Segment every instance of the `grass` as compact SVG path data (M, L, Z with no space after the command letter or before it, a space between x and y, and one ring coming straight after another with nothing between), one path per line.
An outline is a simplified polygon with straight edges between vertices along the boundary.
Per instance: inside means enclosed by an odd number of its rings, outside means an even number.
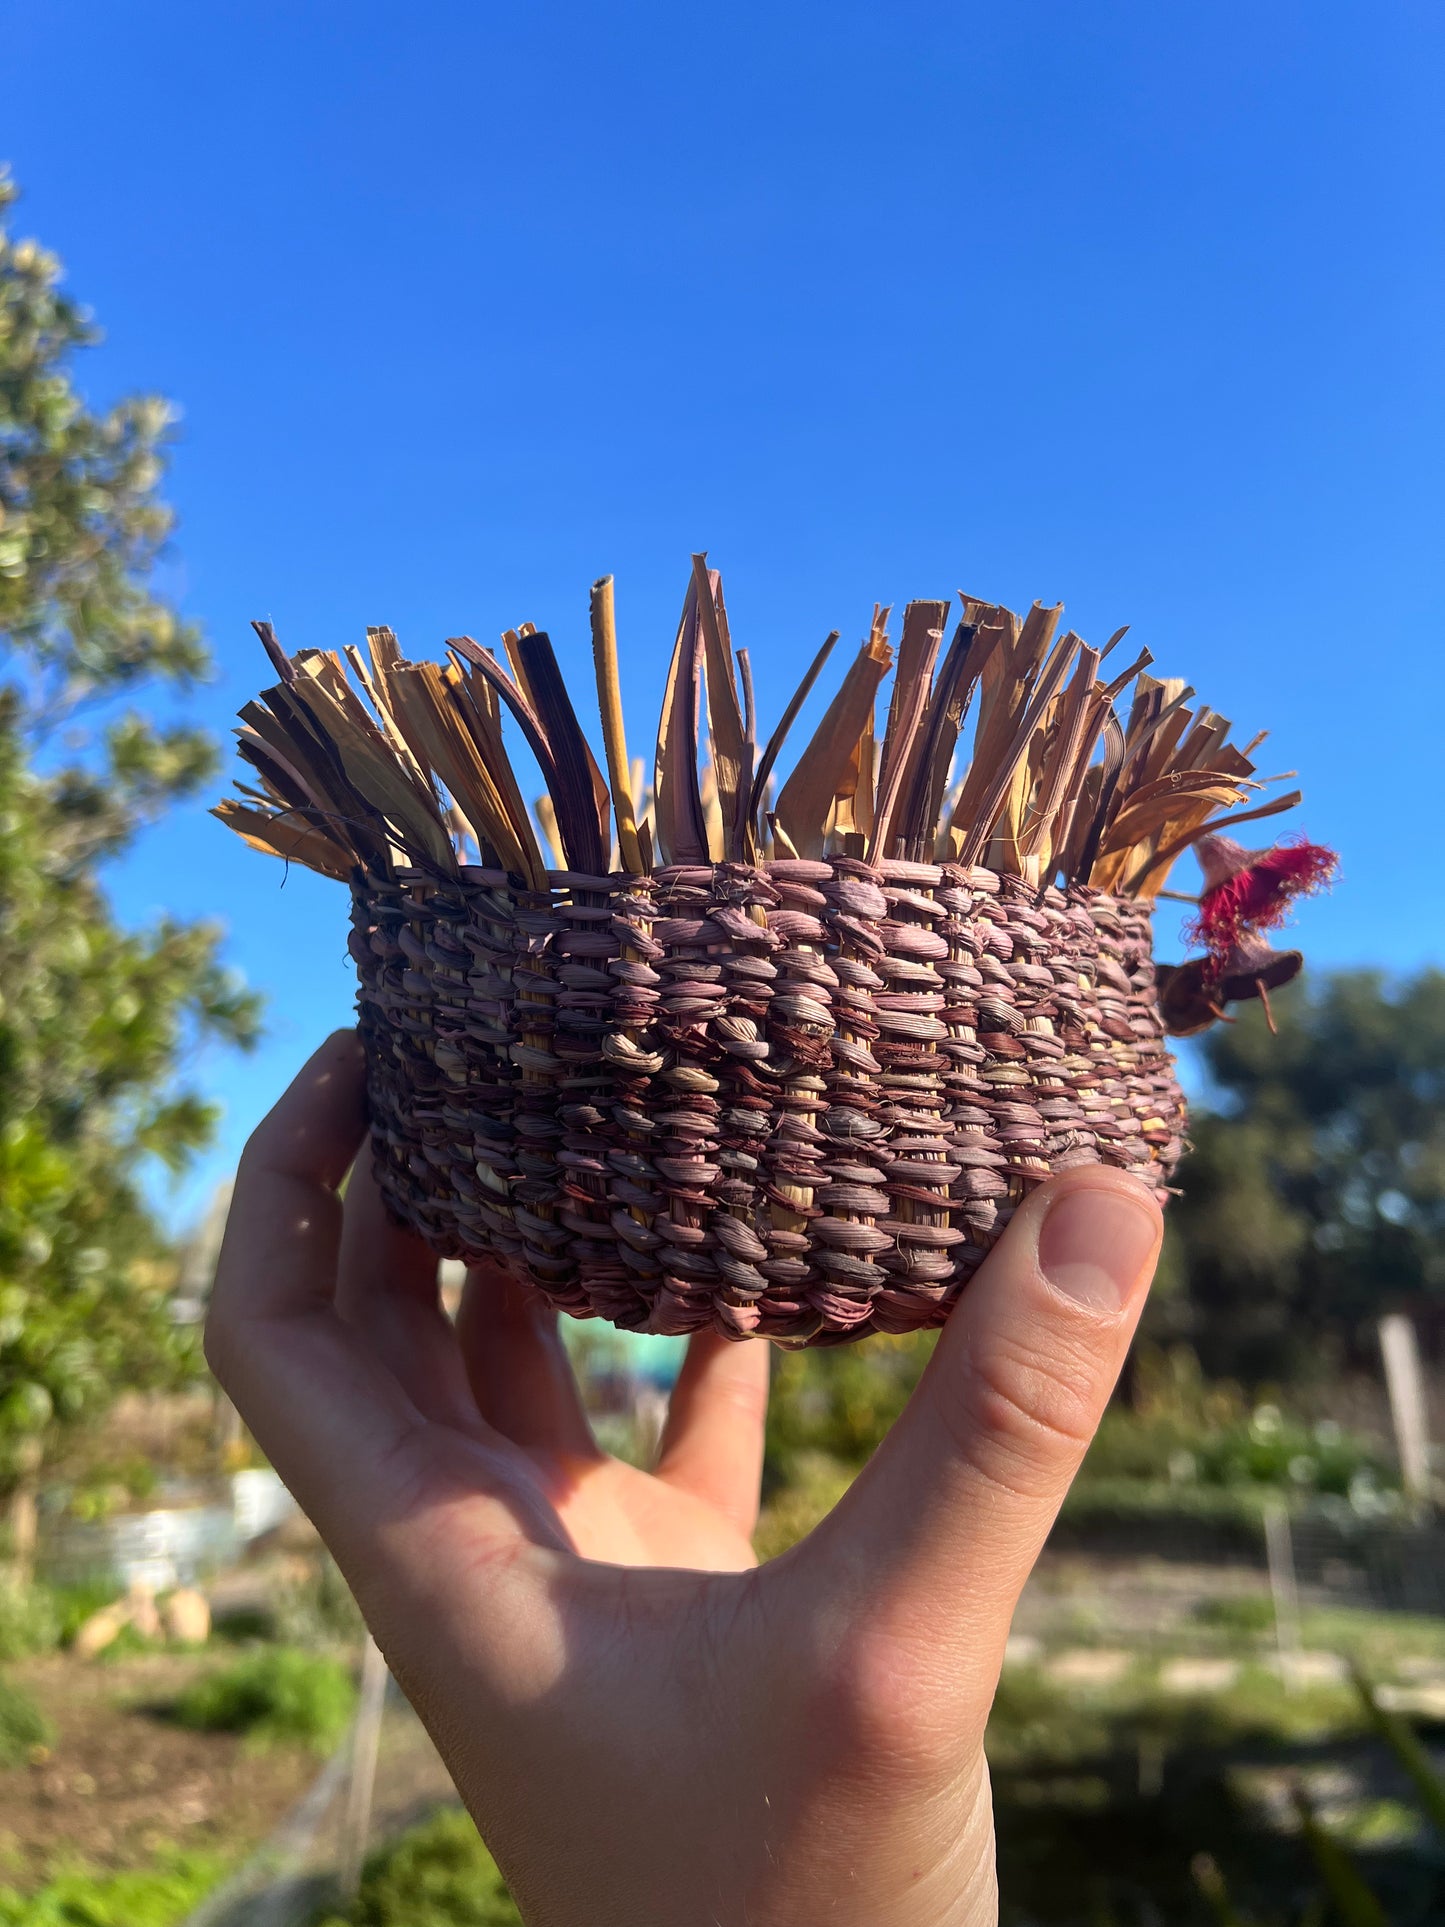
M300 1744L325 1754L343 1737L355 1707L355 1687L348 1669L334 1657L286 1647L258 1650L191 1683L169 1710L179 1724L197 1730L242 1734L251 1745Z
M1195 1610L1199 1623L1230 1634L1256 1638L1273 1633L1275 1629L1275 1611L1272 1597L1266 1592L1217 1596L1200 1601Z
M48 1745L54 1737L52 1728L30 1695L12 1683L0 1677L0 1767L25 1764L34 1748Z
M459 1809L444 1809L376 1854L366 1864L357 1901L345 1912L328 1911L315 1927L521 1927L521 1919L506 1890L502 1877L469 1817Z
M1233 1686L1194 1697L1161 1691L1149 1667L1132 1668L1116 1681L1082 1691L1074 1687L1064 1690L1042 1670L1026 1666L1008 1667L1001 1681L988 1731L988 1755L999 1767L1022 1768L1043 1763L1070 1768L1104 1750L1135 1749L1141 1739L1166 1738L1170 1745L1231 1749L1243 1746L1286 1747L1364 1733L1367 1725L1356 1693L1348 1683L1323 1683L1287 1691L1270 1664L1245 1664Z
M8 1887L0 1887L0 1927L176 1927L218 1882L225 1867L215 1856L166 1850L149 1868L124 1872L98 1871L81 1866L59 1870L41 1891L24 1895Z
M1385 1676L1404 1658L1445 1661L1445 1619L1401 1613L1388 1613L1348 1607L1306 1607L1301 1616L1301 1638L1307 1647L1333 1650L1358 1659L1372 1675Z
M1286 1815L1292 1787L1312 1790L1335 1858L1348 1857L1350 1877L1376 1893L1389 1927L1419 1927L1438 1918L1440 1859L1402 1753L1384 1746L1361 1696L1348 1683L1316 1685L1287 1693L1267 1663L1246 1664L1232 1687L1193 1698L1160 1692L1151 1666L1138 1665L1118 1680L1087 1691L1064 1690L1042 1670L1020 1665L1006 1671L986 1738L996 1805L1004 1927L1078 1927L1101 1920L1128 1927L1166 1920L1174 1927L1212 1918L1188 1871L1206 1848L1241 1891L1236 1918L1256 1926L1299 1921L1298 1899L1323 1879L1315 1846ZM1380 1615L1356 1614L1357 1630Z

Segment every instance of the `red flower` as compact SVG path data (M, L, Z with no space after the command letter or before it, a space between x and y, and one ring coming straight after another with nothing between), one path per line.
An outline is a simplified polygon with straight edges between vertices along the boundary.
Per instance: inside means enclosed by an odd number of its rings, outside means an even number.
M1206 879L1197 914L1185 932L1191 941L1201 944L1223 969L1231 945L1236 945L1248 931L1279 926L1296 900L1327 886L1338 870L1338 856L1328 848L1298 840L1260 851L1249 851L1225 836L1213 835L1201 838L1195 848Z

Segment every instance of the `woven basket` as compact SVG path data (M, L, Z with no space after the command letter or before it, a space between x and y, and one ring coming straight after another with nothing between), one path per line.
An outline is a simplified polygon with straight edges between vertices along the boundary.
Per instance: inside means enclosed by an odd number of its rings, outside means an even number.
M350 947L358 965L378 1172L393 1210L447 1257L499 1254L565 1311L658 1333L721 1329L802 1345L939 1324L1027 1189L1058 1170L1097 1159L1132 1171L1162 1191L1180 1155L1184 1108L1154 996L1149 915L1138 905L1084 889L1042 892L978 866L788 860L668 869L637 879L560 874L548 894L513 895L502 872L465 871L452 887L417 877L356 881Z
M1077 636L1051 644L1057 610L1017 617L973 602L935 678L944 604L910 604L887 732L875 757L872 706L890 656L883 613L772 812L763 785L799 696L760 760L754 754L746 656L747 735L718 748L711 822L696 757L704 661L712 725L730 658L704 648L727 630L720 585L697 557L663 712L655 801L632 796L616 689L610 579L594 589L594 640L612 797L577 723L545 635L508 633L517 682L463 638L448 669L403 663L388 630L371 632L371 666L348 650L368 711L332 654L286 655L259 624L282 681L243 713L242 750L263 783L216 812L251 842L349 882L376 1167L390 1208L444 1257L499 1260L563 1311L653 1333L719 1332L800 1347L939 1325L1028 1190L1058 1171L1095 1160L1131 1171L1163 1195L1183 1149L1184 1112L1156 987L1150 914L1170 861L1258 786L1221 720L1133 667L1108 685ZM1230 842L1218 868L1235 906L1217 951L1161 975L1186 1030L1298 969L1257 935L1298 862L1251 867L1253 854ZM499 697L521 722L550 786L532 820L502 749ZM973 689L982 692L971 772L945 797L948 761ZM1127 729L1114 717L1113 699L1137 675ZM566 867L546 868L535 822L546 829ZM1273 813L1293 796L1229 818Z

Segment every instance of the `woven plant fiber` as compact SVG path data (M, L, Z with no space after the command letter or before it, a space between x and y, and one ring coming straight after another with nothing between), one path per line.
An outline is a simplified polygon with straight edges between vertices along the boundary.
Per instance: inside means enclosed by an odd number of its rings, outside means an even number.
M468 637L451 639L447 664L405 662L391 630L369 630L367 650L284 652L267 624L256 626L281 681L241 712L240 750L254 777L215 812L249 843L348 884L376 1169L391 1211L443 1257L501 1264L563 1311L637 1330L819 1345L940 1325L1032 1186L1088 1161L1129 1170L1164 1197L1184 1147L1185 1108L1164 1035L1201 1030L1234 998L1268 997L1301 963L1262 936L1334 866L1330 852L1305 844L1254 852L1218 832L1291 806L1299 793L1252 801L1265 784L1221 717L1147 671L1148 650L1111 677L1101 667L1124 633L1095 650L1039 603L1025 617L968 596L946 651L947 602L909 603L896 660L883 608L778 793L773 778L783 744L838 637L828 637L765 747L757 743L749 656L732 645L720 577L696 555L666 683L650 782L625 747L611 578L593 585L591 625L605 771L583 729L549 637L525 625L502 638L511 672ZM1198 843L1206 877L1195 924L1205 955L1154 969L1152 915L1175 858ZM503 740L503 722L520 731L545 786L529 806ZM881 727L880 690L895 671Z
M353 887L352 951L358 965L378 1173L393 1210L447 1257L501 1256L565 1311L651 1332L755 1334L797 1345L938 1325L1028 1189L1053 1173L1094 1159L1128 1169L1162 1192L1181 1153L1184 1109L1155 1000L1148 911L1090 889L1041 891L978 866L786 860L665 868L647 878L558 876L553 891L516 897L500 872L464 871L454 884L360 878Z

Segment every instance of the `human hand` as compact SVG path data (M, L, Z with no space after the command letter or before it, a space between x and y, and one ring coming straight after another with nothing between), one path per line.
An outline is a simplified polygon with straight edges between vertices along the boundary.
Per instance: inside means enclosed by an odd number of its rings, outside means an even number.
M495 1272L470 1273L455 1327L439 1306L433 1257L387 1217L364 1159L342 1203L336 1192L365 1139L364 1071L356 1035L339 1032L315 1055L248 1144L239 1171L206 1333L210 1365L338 1560L389 1663L429 1730L531 1927L980 1927L996 1919L991 1806L982 1739L1015 1603L1115 1383L1157 1258L1160 1218L1151 1196L1124 1174L1090 1166L1053 1180L1029 1197L959 1304L905 1413L836 1509L803 1543L760 1569L752 1561L768 1362L765 1345L693 1338L652 1476L602 1456L591 1439L554 1321L535 1297Z

